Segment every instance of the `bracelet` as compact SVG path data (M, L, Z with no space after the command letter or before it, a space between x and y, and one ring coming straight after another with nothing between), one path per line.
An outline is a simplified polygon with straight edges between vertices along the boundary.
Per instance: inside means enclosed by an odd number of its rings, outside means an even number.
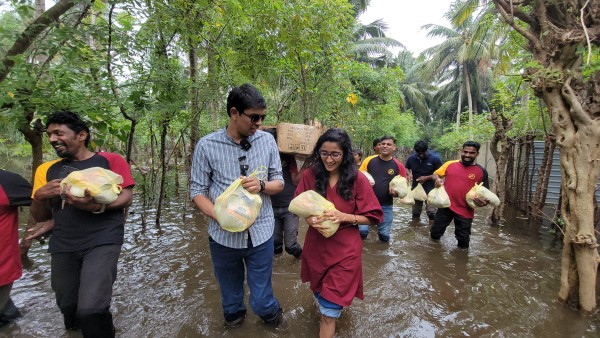
M356 215L352 215L354 216L354 220L352 224L352 225L357 226L358 224L357 216Z
M92 213L96 214L100 214L104 213L106 208L106 204L99 204L101 205L100 209L96 211L92 211Z

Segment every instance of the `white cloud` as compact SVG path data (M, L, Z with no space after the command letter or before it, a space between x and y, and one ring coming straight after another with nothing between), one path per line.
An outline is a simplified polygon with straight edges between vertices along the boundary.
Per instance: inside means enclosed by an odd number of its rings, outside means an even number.
M386 32L386 36L396 39L409 49L415 56L425 49L440 43L441 39L433 39L426 36L426 31L421 29L421 26L428 24L435 24L450 27L450 23L443 16L448 9L453 0L371 0L366 12L360 15L359 20L364 24L370 23L378 19L382 19L389 27Z

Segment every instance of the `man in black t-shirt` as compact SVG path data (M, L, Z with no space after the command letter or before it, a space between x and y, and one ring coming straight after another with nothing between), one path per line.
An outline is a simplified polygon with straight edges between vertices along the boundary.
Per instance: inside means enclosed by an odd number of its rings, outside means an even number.
M128 164L119 154L103 152L94 153L87 148L90 138L89 129L77 114L70 112L56 112L49 117L46 125L48 140L60 158L40 165L36 170L32 197L31 214L36 221L41 222L53 219L54 228L48 244L51 257L51 285L56 297L56 302L63 316L65 327L70 330L80 329L84 337L114 337L115 333L110 306L112 295L112 286L116 279L118 261L124 237L125 208L132 204L134 181ZM83 197L78 197L60 187L60 182L71 172L90 168L101 167L112 171L122 176L121 191L116 200L108 204L99 203L92 198L87 188Z

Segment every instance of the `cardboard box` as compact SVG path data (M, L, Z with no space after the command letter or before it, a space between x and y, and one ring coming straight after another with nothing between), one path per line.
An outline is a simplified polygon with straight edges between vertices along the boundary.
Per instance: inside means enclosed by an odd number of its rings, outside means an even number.
M317 141L321 134L320 128L313 126L300 124L282 123L277 124L277 140L279 151L283 153L306 155L310 155Z

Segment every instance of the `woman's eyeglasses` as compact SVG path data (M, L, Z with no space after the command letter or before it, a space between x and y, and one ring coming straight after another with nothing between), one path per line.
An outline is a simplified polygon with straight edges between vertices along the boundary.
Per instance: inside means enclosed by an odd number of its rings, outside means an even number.
M325 158L330 157L334 160L337 160L341 158L343 155L343 153L337 152L332 152L330 153L326 151L319 151L319 154L322 159L327 159Z
M249 115L243 112L242 113L242 114L250 118L250 120L252 123L256 123L260 121L264 121L266 117L266 114L260 115L262 114L253 114Z

